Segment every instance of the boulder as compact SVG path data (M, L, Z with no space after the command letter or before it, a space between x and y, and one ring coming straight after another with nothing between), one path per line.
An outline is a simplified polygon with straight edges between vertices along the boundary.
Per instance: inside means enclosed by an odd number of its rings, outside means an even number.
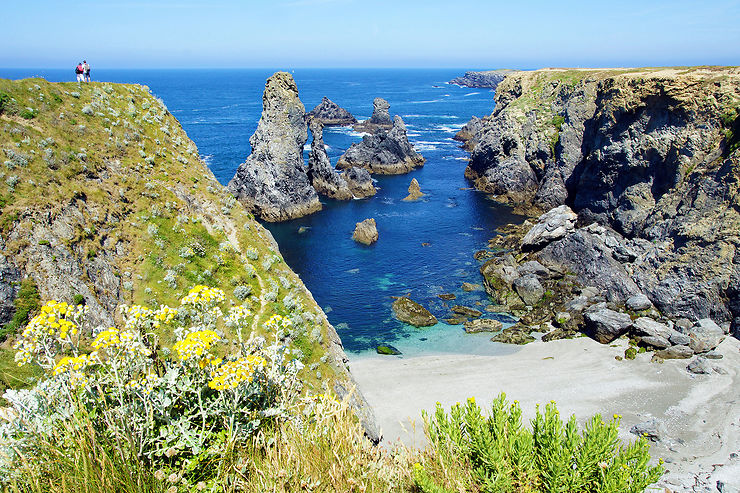
M331 165L330 161L325 149L323 138L323 125L319 119L311 119L309 122L309 128L313 137L310 154L309 154L307 175L314 189L320 194L336 200L348 200L353 198L353 194L347 183L334 169Z
M250 211L265 221L283 221L314 213L322 208L317 194L308 179L303 160L303 147L307 139L307 128L304 116L305 110L298 96L298 90L292 76L285 72L277 72L267 80L263 96L263 111L256 130L250 139L252 151L246 161L240 165L228 185L229 191Z
M522 299L526 305L533 306L542 299L545 291L535 274L528 274L518 278L513 283L513 287L517 293Z
M408 195L402 201L415 201L425 195L425 194L421 192L419 183L414 177L409 184L408 191Z
M717 347L726 336L725 331L709 318L698 321L689 331L688 335L690 338L689 346L697 353L702 353L710 351Z
M650 301L647 296L641 293L638 293L628 298L625 303L626 307L631 310L636 311L640 311L649 309L653 305Z
M450 301L448 300L452 300L456 299L456 295L455 295L451 293L445 293L437 295L440 299Z
M587 334L597 341L603 344L608 344L628 331L633 322L628 314L614 311L607 308L603 308L595 311L589 311L584 314L585 328Z
M655 356L662 359L686 359L690 358L694 355L694 351L688 346L678 345L674 345L662 350L655 352Z
M513 327L509 327L490 339L492 342L496 342L510 344L523 345L534 341L536 339L525 331Z
M392 304L392 308L396 318L405 323L418 327L423 327L435 325L437 321L436 317L425 308L419 304L404 296L396 299Z
M371 177L368 171L362 168L352 167L340 174L347 184L350 190L355 198L363 198L372 196L376 194L377 190L374 185Z
M393 121L390 116L389 112L390 104L382 98L374 98L373 105L373 112L371 118L367 120L354 125L354 129L359 132L377 133L376 132L390 129L393 125Z
M367 245L369 245L377 241L379 236L374 218L369 218L357 223L352 237L354 241Z
M322 102L306 114L309 119L314 119L319 121L325 126L344 126L356 124L357 122L356 118L348 111L344 109L326 97L322 97Z
M471 308L459 305L455 305L450 309L455 313L471 318L476 318L481 316L482 312L478 310Z
M639 317L634 321L632 331L635 335L643 337L659 337L663 339L668 340L675 331L666 325L647 317Z
M424 158L414 150L413 146L409 143L404 122L399 116L395 116L392 128L388 131L380 131L373 135L365 136L361 142L353 144L347 150L339 159L336 165L336 169L347 169L353 167L358 167L366 169L371 173L382 174L402 174L424 165Z
M521 245L523 249L534 249L561 238L571 231L575 229L575 223L577 219L577 215L566 205L561 205L543 214L539 217L537 222L521 240Z
M645 346L657 349L663 349L667 348L671 346L670 340L657 336L644 336L640 338L640 342Z
M690 373L699 374L712 374L714 371L713 367L708 359L702 356L697 356L694 360L687 365L687 369Z
M664 437L667 432L665 425L660 421L654 418L650 419L635 425L630 429L630 433L631 433L640 437L644 437L653 442L659 442Z
M599 294L605 296L608 301L616 303L622 303L628 298L641 292L628 270L610 254L601 237L588 232L585 228L581 228L556 241L552 241L535 254L536 259L545 266L553 270L561 272L569 272L574 274L579 284L595 288Z
M689 336L674 330L669 336L669 340L672 345L677 345L688 346L691 340Z
M479 284L470 283L466 282L463 282L461 287L464 292L469 292L481 290L483 289L481 285Z
M503 325L500 321L492 319L477 319L472 321L466 322L464 324L465 332L468 333L491 332L496 332L502 329Z
M526 262L517 267L517 271L519 275L524 276L529 274L533 274L539 277L544 278L548 277L550 271L539 262L535 260L531 260Z

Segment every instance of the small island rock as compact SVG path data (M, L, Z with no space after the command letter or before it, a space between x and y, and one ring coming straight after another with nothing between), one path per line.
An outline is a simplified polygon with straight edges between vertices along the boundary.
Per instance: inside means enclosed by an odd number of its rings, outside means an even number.
M413 178L410 183L408 190L408 195L401 200L406 201L415 201L425 195L425 194L421 192L420 186L416 178Z
M319 120L325 126L345 126L357 123L356 119L350 112L336 104L327 97L323 97L322 102L307 113L307 118Z
M336 165L336 169L347 169L353 167L358 167L366 169L371 173L382 174L402 174L424 165L424 158L414 150L413 146L409 143L406 131L406 127L400 116L395 116L392 128L388 131L380 131L373 135L366 135L361 142L352 144L348 150L340 157Z
M370 218L355 224L356 227L352 238L357 242L367 245L369 245L377 241L379 236L374 218Z
M376 132L390 129L393 125L393 121L391 118L389 113L390 105L385 99L379 97L374 99L373 104L373 112L371 118L367 120L354 125L354 129L359 132L376 133Z
M392 308L395 315L400 321L418 327L423 327L435 325L437 321L436 317L430 313L427 309L405 296L397 298L393 303Z

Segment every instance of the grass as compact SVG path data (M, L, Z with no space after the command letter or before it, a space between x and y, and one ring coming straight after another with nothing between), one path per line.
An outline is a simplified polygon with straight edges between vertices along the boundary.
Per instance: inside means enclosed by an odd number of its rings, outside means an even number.
M0 329L0 342L4 341L6 338L14 336L18 330L28 322L29 316L34 314L39 309L40 303L40 298L37 287L32 279L23 279L14 302L15 311L12 319Z
M277 420L247 440L235 441L225 435L219 446L197 459L199 474L189 474L193 463L174 451L167 465L156 470L134 452L127 439L117 440L95 430L95 416L86 411L80 411L39 444L33 454L23 457L7 491L12 492L116 492L235 491L308 492L338 491L347 492L433 492L482 491L518 493L556 491L641 492L662 475L662 463L650 465L649 447L643 437L627 445L617 439L618 415L608 422L595 415L580 430L574 416L564 422L553 402L538 410L534 419L526 425L517 402L509 404L502 393L485 413L472 399L447 411L438 406L433 415L424 418L428 446L422 451L402 445L375 447L363 437L363 430L346 404L322 396L312 413L302 408L305 420Z

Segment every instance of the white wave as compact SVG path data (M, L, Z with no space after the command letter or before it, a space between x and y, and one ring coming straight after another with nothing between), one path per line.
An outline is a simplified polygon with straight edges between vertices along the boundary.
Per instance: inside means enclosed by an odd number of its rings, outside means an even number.
M425 104L442 102L444 100L440 99L433 99L435 100L412 101L407 104ZM450 95L445 95L448 96Z
M309 144L304 144L303 149L305 151L310 151L311 147L311 145Z
M466 97L474 95L480 94L480 92L473 92L471 93L466 94L462 97Z
M213 155L209 155L211 154L207 155L201 156L202 161L206 163L206 164L210 166L213 160Z
M458 119L461 117L454 115L433 115L413 114L406 114L401 116L404 118L417 118L436 119L434 120L441 119Z
M463 124L450 124L446 125L435 125L432 127L434 130L451 133L456 133L465 125Z
M417 137L422 135L421 133L417 132L407 132L407 136L410 137Z

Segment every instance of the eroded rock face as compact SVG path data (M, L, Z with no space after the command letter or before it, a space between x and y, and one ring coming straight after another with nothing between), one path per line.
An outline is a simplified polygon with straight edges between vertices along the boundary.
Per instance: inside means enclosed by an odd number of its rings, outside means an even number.
M392 128L387 132L381 131L373 135L365 136L361 142L353 144L339 159L336 165L336 169L347 169L353 167L363 168L374 174L403 174L423 165L425 160L421 155L416 152L408 140L405 124L400 116L395 116Z
M356 119L350 112L336 104L327 97L323 97L322 102L307 113L308 120L309 119L319 120L324 126L342 126L351 125L357 123Z
M313 187L319 194L338 200L348 200L354 197L347 183L334 169L331 165L330 161L325 149L323 138L323 125L318 119L311 119L309 122L309 127L313 137L310 154L309 154L307 175L310 182Z
M369 218L357 223L352 237L356 242L369 245L377 241L379 236L374 218Z
M610 300L643 294L658 311L673 318L712 319L721 324L731 322L736 333L740 324L740 198L740 149L732 151L725 137L726 129L738 126L738 118L729 102L740 98L740 70L731 67L714 69L696 68L684 71L651 69L620 73L592 70L571 71L566 78L560 70L511 73L497 88L495 111L483 123L465 175L480 189L497 195L498 199L526 209L549 210L567 203L578 215L578 224L600 223L607 231L579 230L547 245L541 262L549 267L547 260L566 267L594 260L612 272L605 277L583 264L577 273L586 273L583 282L600 287L604 285L588 280L609 277ZM574 261L574 254L585 254L584 261Z
M263 97L263 111L257 129L250 139L252 152L245 162L241 164L228 186L229 191L249 210L262 219L271 222L288 220L312 213L322 209L317 194L309 181L303 161L303 147L307 139L307 127L305 119L305 109L298 96L298 89L291 75L285 72L277 72L267 80Z
M500 70L480 71L467 71L464 76L455 78L448 82L451 84L455 84L466 87L477 88L486 88L495 89L505 76L513 72L513 70L505 69Z
M374 185L370 174L366 169L355 167L351 167L339 175L344 179L355 198L361 198L373 196L378 192Z

